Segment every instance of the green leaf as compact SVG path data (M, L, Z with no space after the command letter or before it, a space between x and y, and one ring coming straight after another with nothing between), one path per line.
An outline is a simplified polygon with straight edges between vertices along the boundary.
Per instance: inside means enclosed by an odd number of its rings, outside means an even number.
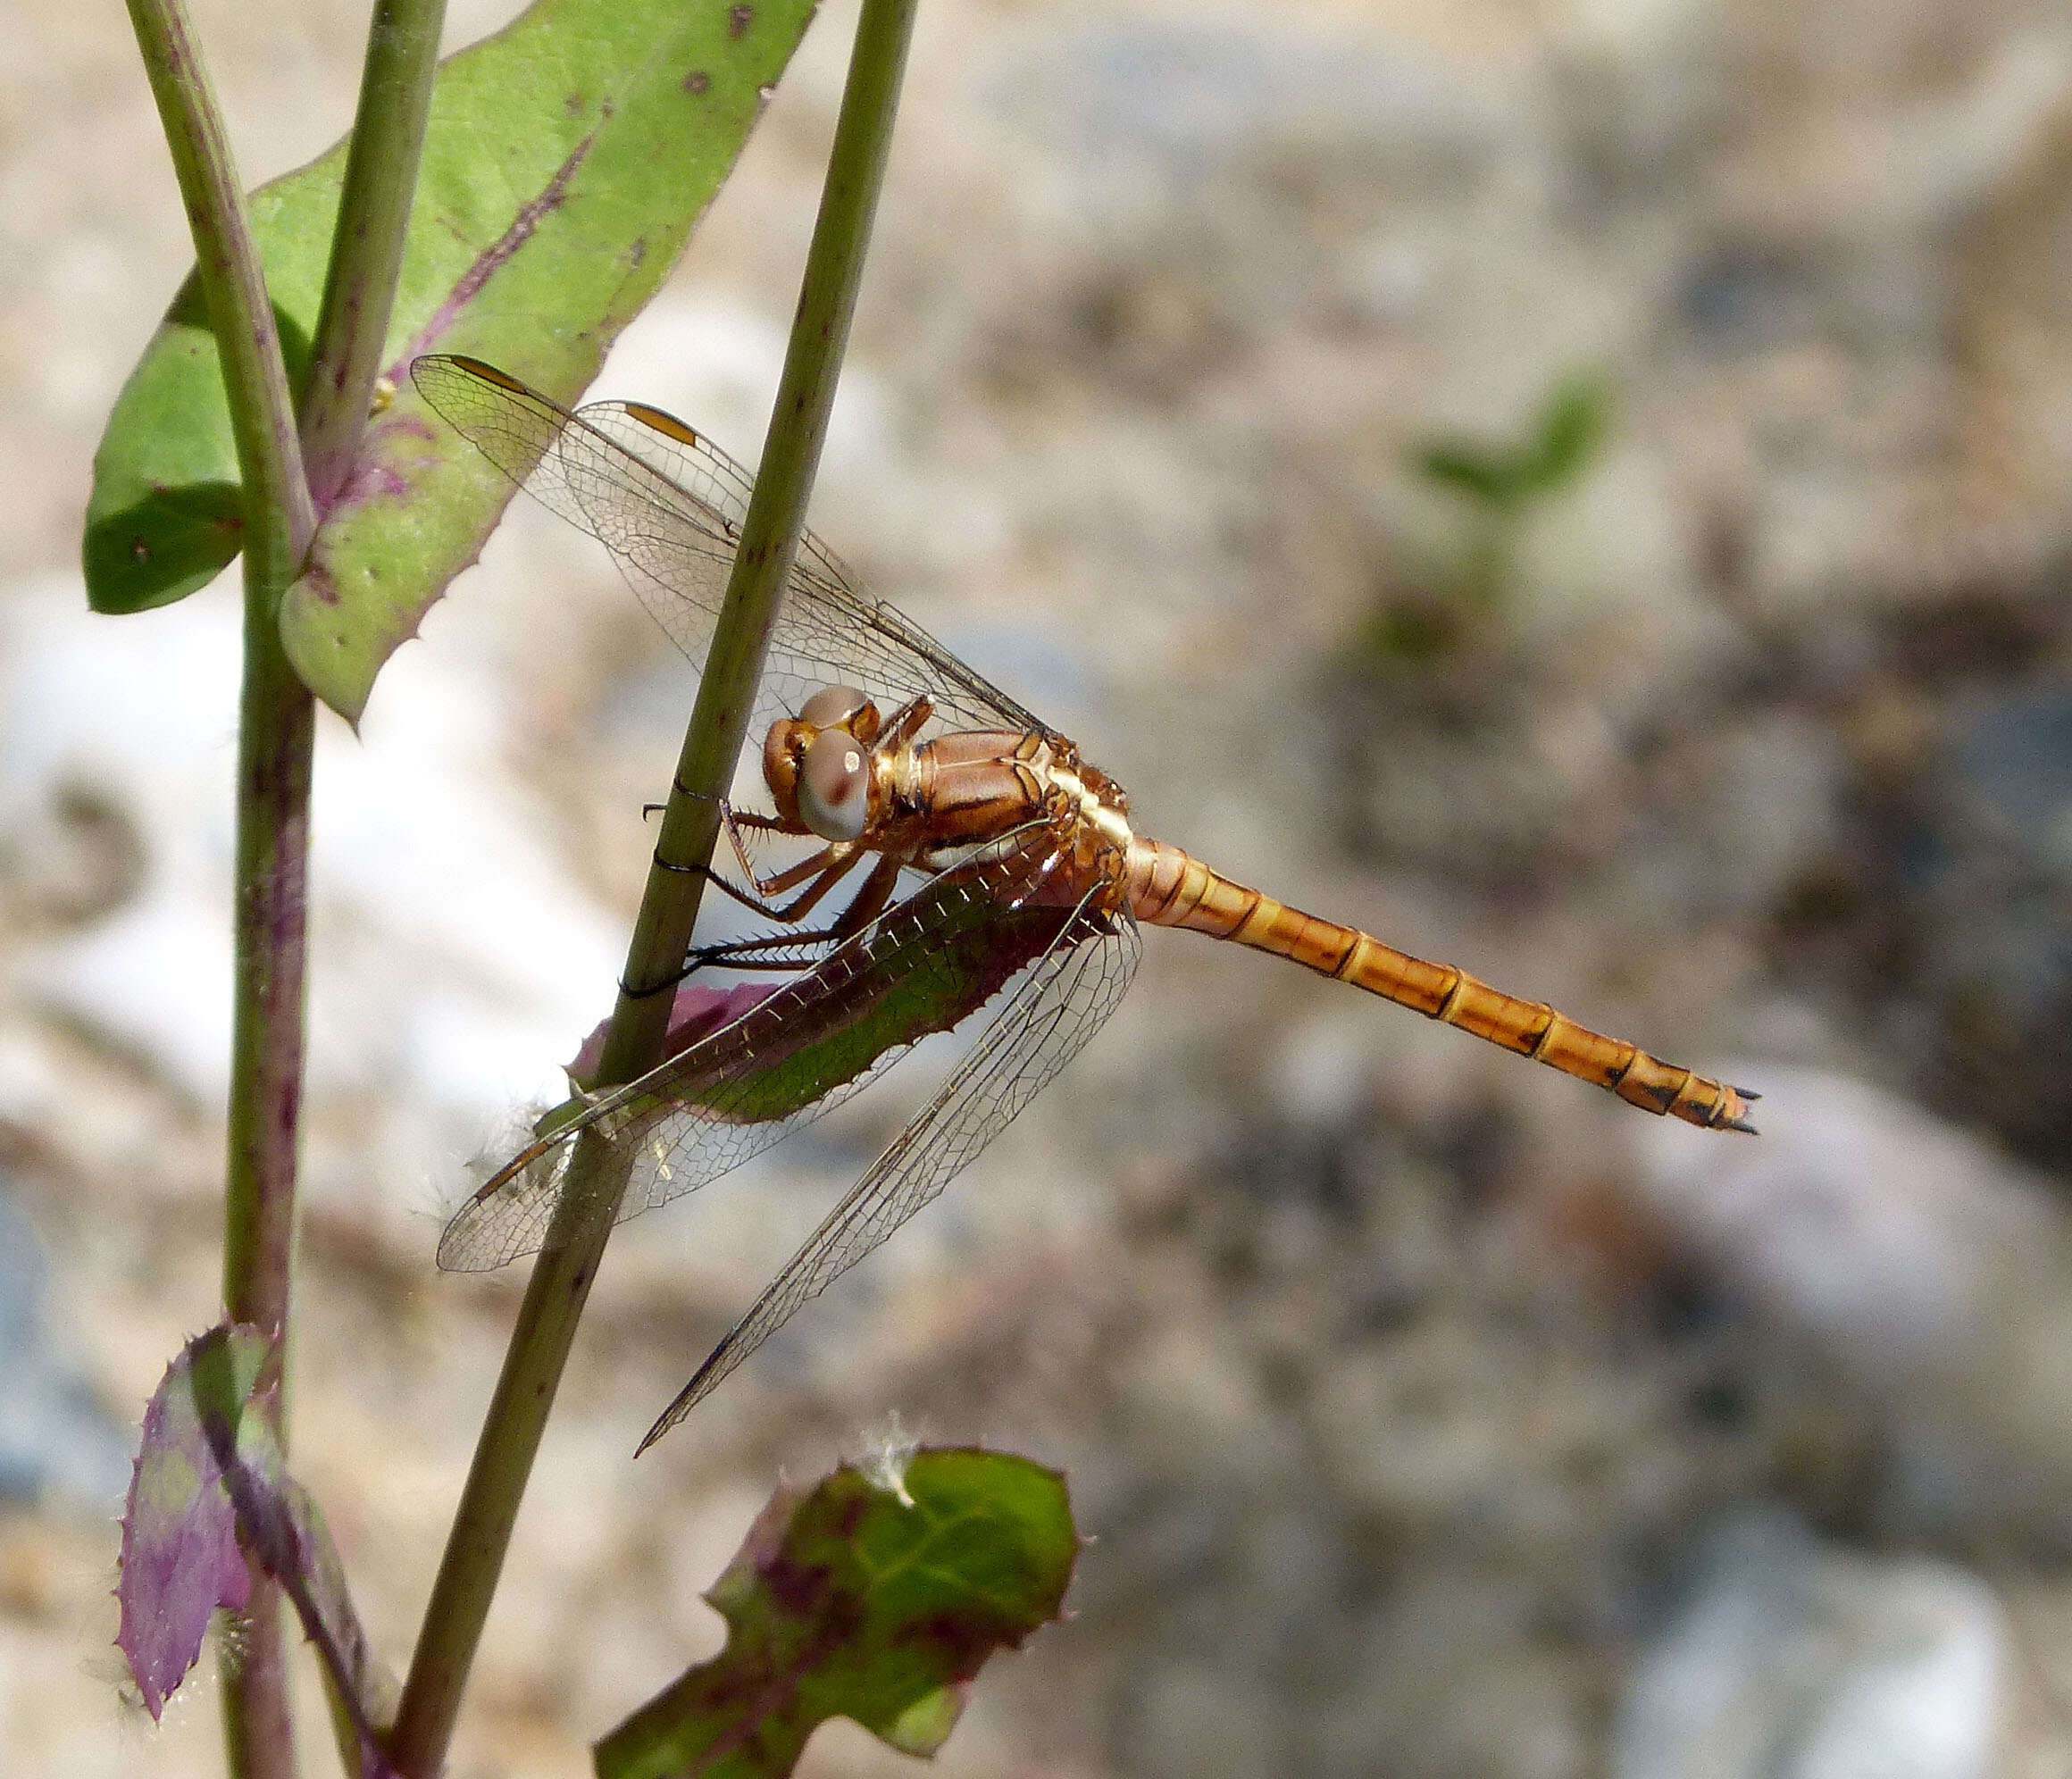
M1495 509L1508 510L1571 483L1588 468L1609 428L1610 390L1606 379L1595 372L1582 372L1567 378L1554 388L1534 421L1529 435L1518 444L1497 444L1455 438L1436 438L1418 447L1412 458L1423 476Z
M1610 391L1603 379L1592 372L1570 377L1556 389L1541 413L1527 461L1525 479L1533 492L1551 492L1578 478L1594 457L1609 427Z
M309 570L282 607L283 639L302 677L342 714L356 717L380 667L455 573L472 561L511 491L493 468L425 411L407 385L408 361L435 346L489 358L564 401L590 381L609 343L659 287L731 166L814 10L811 0L539 0L505 31L450 58L440 69L385 363L397 396L371 423L355 473L324 515ZM241 530L238 472L213 338L191 276L125 386L98 452L83 550L90 602L97 611L128 612L171 602L202 585L236 555ZM299 384L320 301L344 159L343 146L254 194L251 209L290 367Z
M726 1115L736 1122L758 1123L788 1117L867 1072L885 1053L954 1028L1000 990L1015 973L1044 955L1061 932L1072 910L1032 906L981 912L975 905L970 912L954 906L933 927L929 945L893 982L884 982L866 970L841 979L816 1003L815 1015L775 1034L761 1049L762 1066L751 1084L728 1093Z
M1516 454L1505 447L1488 447L1469 441L1450 439L1434 442L1418 449L1414 461L1425 478L1494 506L1507 506L1516 501L1522 490L1521 467Z
M973 1449L920 1449L901 1466L841 1467L809 1490L781 1486L752 1527L742 1549L706 1597L728 1622L728 1644L714 1660L691 1669L595 1747L597 1779L657 1779L679 1774L709 1779L764 1779L790 1773L815 1727L835 1715L849 1717L902 1751L924 1756L940 1748L962 1709L964 1690L994 1650L1016 1646L1058 1613L1079 1549L1063 1477L1023 1458Z
M868 968L829 971L808 1015L783 1020L757 1033L754 1072L701 1083L693 1063L670 1071L660 1090L630 1089L610 1124L622 1143L631 1128L646 1128L689 1107L707 1106L733 1123L761 1123L791 1117L868 1072L886 1053L954 1029L1051 948L1073 916L1073 908L1030 903L1009 906L970 893L970 884L988 868L981 862L952 868L915 894L931 899L927 945L906 950L896 975ZM693 1056L700 1040L772 996L774 990L746 986L719 992L693 981L678 990L666 1057ZM580 1097L551 1109L534 1123L535 1137L547 1138L581 1115L589 1103ZM580 1085L601 1048L601 1026L569 1069Z

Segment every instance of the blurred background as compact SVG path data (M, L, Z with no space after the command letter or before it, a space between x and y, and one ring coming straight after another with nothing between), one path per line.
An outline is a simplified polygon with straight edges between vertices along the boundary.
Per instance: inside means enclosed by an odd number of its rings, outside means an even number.
M987 1671L939 1771L1020 1778L2032 1779L2072 1772L2072 13L2018 1L1278 0L1212 5L929 0L815 517L862 577L1067 732L1132 789L1139 824L1291 899L1765 1092L1759 1141L1694 1132L1270 959L1158 932L1125 1007L1062 1081L940 1203L769 1345L687 1426L632 1466L647 1423L903 1115L890 1087L614 1243L533 1483L455 1751L458 1778L586 1772L583 1744L720 1638L700 1599L772 1485L897 1436L996 1442L1068 1468L1086 1533L1071 1620ZM74 563L92 450L107 408L190 258L170 169L120 9L18 0L0 56L0 1766L82 1775L220 1772L213 1675L199 1672L160 1729L117 1696L113 1526L141 1406L180 1341L215 1319L237 610L233 583L141 618L87 616ZM385 673L357 738L327 719L318 768L307 1224L294 1389L296 1466L328 1510L379 1648L404 1663L522 1280L436 1275L438 1225L606 1008L691 678L585 539L522 511ZM672 285L627 335L599 388L675 409L752 459L776 377L855 12L830 4ZM299 165L346 128L365 21L357 0L207 4L198 17L248 179ZM840 1725L808 1751L820 1779L912 1770ZM456 44L504 16L461 4Z

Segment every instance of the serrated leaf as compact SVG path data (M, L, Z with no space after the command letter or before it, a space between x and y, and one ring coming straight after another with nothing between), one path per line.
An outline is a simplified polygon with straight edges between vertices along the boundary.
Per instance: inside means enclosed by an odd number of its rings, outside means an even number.
M252 1328L221 1327L192 1342L171 1364L147 1407L122 1524L118 1640L147 1708L155 1719L197 1658L213 1615L220 1608L242 1608L249 1598L250 1573L236 1536L236 1516L223 1478L225 1451L235 1447L269 1349L263 1336Z
M869 970L843 975L815 1003L812 1017L798 1019L764 1042L753 1086L732 1085L727 1096L727 1117L751 1123L786 1118L862 1075L890 1052L955 1028L1054 945L1073 910L1030 904L1011 908L973 903L948 906L932 929L929 946L895 980L884 981Z
M1063 1477L1023 1458L972 1449L920 1449L904 1466L868 1472L846 1465L810 1489L781 1486L756 1522L738 1555L706 1597L728 1622L728 1644L714 1660L693 1668L596 1746L597 1779L768 1779L790 1773L814 1729L831 1716L848 1716L902 1751L926 1756L940 1748L957 1719L966 1686L995 1650L1015 1647L1058 1613L1079 1549Z
M1011 978L1048 952L1071 917L1072 910L1032 903L1012 907L963 898L946 904L923 950L890 981L871 970L836 972L809 1013L758 1038L754 1071L726 1078L722 1100L726 1121L748 1125L788 1119L863 1075L890 1052L953 1030L1000 991ZM751 984L723 992L691 983L678 991L665 1057L674 1057L773 992ZM663 1087L625 1100L621 1115L631 1120L704 1106L713 1083L680 1069L669 1073ZM582 1114L589 1103L581 1095L550 1109L533 1123L533 1135L543 1139ZM580 1086L601 1053L606 1025L591 1032L568 1072Z
M356 717L379 668L454 574L472 560L512 490L479 455L431 418L407 386L407 362L435 345L492 359L557 398L571 399L591 380L610 341L656 290L728 171L813 13L812 0L540 0L503 32L450 58L439 72L398 296L383 355L397 396L372 422L355 473L324 513L309 571L282 607L283 639L305 680L340 713ZM191 278L125 386L98 452L84 550L90 601L97 611L136 611L183 597L234 558L239 541L238 476L214 342ZM343 146L253 194L251 212L293 377L304 368L322 287L343 162Z
M393 1676L373 1656L348 1594L343 1567L320 1508L305 1489L288 1474L278 1443L268 1429L263 1438L246 1441L223 1476L235 1509L243 1542L288 1597L324 1669L334 1706L342 1713L356 1747L362 1779L388 1779L390 1770L381 1749L400 1695Z
M259 1387L270 1346L257 1329L224 1324L193 1341L172 1363L149 1405L123 1524L119 1642L154 1718L196 1659L211 1617L217 1608L243 1608L249 1598L251 1557L280 1584L296 1608L351 1729L362 1779L389 1779L380 1741L393 1716L396 1691L392 1679L373 1659L347 1591L343 1570L319 1508L288 1473L273 1426L274 1385Z

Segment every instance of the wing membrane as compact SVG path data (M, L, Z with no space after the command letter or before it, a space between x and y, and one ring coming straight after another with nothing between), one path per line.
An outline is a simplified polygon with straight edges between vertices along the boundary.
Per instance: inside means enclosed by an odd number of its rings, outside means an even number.
M572 1120L523 1148L449 1221L438 1247L438 1265L447 1271L487 1271L538 1249L545 1240L581 1140L603 1144L630 1173L617 1214L620 1222L697 1190L841 1103L898 1059L919 1038L958 1023L1049 944L1073 911L1029 905L1059 860L1039 830L1022 848L1003 857L989 850L952 865L738 1017L631 1082L600 1096Z
M1090 894L1074 911L1057 940L996 1013L971 1050L931 1103L885 1150L706 1360L647 1434L641 1449L664 1434L801 1307L898 1231L990 1142L1080 1049L1114 1011L1134 973L1140 948L1137 927L1128 914L1099 913Z
M605 402L572 413L495 368L456 355L430 355L414 361L413 381L429 405L506 475L551 510L606 544L643 605L696 666L702 668L753 490L753 477L710 440L661 411L638 404ZM765 722L828 683L856 684L889 709L922 694L937 703L936 728L1045 730L1037 718L950 654L891 606L858 593L839 558L809 531L803 535L776 622L758 719Z

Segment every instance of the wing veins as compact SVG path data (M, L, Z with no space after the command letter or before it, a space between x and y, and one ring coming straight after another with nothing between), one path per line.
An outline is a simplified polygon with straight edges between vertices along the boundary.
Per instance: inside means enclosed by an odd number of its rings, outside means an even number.
M1133 972L1139 949L1137 930L1127 915L1099 915L1090 891L1057 941L1033 967L927 1107L890 1143L694 1374L643 1440L642 1450L672 1428L800 1307L893 1234L946 1187L1070 1060L1113 1012Z
M798 975L730 1022L631 1082L603 1093L565 1124L524 1147L450 1219L439 1245L438 1264L448 1271L488 1271L537 1249L545 1240L579 1140L593 1128L630 1157L637 1177L626 1186L616 1221L623 1221L706 1184L845 1101L902 1057L909 1044L895 1042L849 1079L834 1082L789 1114L734 1123L728 1115L761 1084L762 1073L783 1041L869 974L895 975L957 931L978 926L1032 887L1055 864L1032 829L1020 851L1006 859L978 855L948 867ZM650 1134L674 1119L683 1123L665 1141L649 1142Z

